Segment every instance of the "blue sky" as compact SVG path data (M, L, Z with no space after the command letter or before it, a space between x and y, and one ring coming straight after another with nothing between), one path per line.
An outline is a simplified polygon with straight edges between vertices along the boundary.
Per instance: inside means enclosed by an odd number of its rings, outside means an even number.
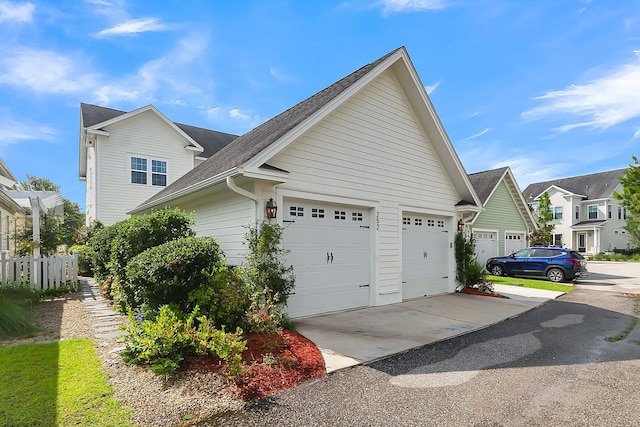
M84 207L84 184L78 178L79 103L84 102L129 111L151 103L172 120L231 133L241 134L397 47L405 46L468 173L510 165L522 189L532 182L626 167L640 146L640 0L381 0L313 1L113 0L25 1L0 0L0 155L20 181L28 174L49 178L62 187L62 194Z

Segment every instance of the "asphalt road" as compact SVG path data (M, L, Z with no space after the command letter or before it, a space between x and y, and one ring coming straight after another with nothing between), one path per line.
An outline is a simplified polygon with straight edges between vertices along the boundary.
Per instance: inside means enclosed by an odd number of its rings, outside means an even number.
M640 325L628 331L640 312L640 301L621 292L601 292L578 284L575 291L518 317L482 330L391 357L371 364L338 371L314 382L310 382L258 404L249 411L221 416L208 425L288 426L640 426ZM624 339L614 342L609 339L623 334Z

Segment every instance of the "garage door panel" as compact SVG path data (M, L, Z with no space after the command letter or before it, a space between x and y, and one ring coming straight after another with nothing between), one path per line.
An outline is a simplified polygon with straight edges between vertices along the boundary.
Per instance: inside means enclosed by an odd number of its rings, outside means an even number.
M448 291L449 254L449 235L446 219L439 217L406 213L403 217L403 225L402 262L403 270L402 279L403 299L407 299L444 293Z
M489 258L498 256L497 239L497 232L491 231L474 231L473 234L475 239L476 245L476 254L478 262L483 266L485 266L486 262Z
M525 233L505 233L505 255L509 255L517 251L526 247Z
M287 212L283 242L285 249L290 250L286 260L293 266L296 279L294 294L290 295L287 310L291 316L297 317L365 306L369 306L370 246L370 231L368 227L368 211L360 208L293 200L287 202Z

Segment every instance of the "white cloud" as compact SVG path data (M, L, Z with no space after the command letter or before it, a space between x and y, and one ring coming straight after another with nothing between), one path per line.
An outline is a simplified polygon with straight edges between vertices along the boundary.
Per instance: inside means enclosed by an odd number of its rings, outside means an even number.
M381 5L384 13L416 12L430 10L441 10L447 8L449 5L447 0L382 0L377 4Z
M234 108L229 111L229 117L244 120L246 120L250 118L250 116L242 112L238 108Z
M139 19L133 19L126 21L104 30L100 31L96 36L101 37L116 36L120 35L137 34L145 32L152 32L165 31L171 28L170 26L164 23L158 18L141 18Z
M39 93L73 93L85 91L93 87L97 81L96 76L90 73L84 73L78 66L79 61L73 59L48 50L23 49L15 52L9 52L0 59L0 84L26 88Z
M582 127L601 128L605 129L631 119L640 117L640 103L637 96L640 92L640 56L637 52L635 61L620 66L599 78L583 84L573 84L562 90L551 91L534 99L541 101L545 104L522 113L523 118L533 120L556 116L561 114L576 117L580 121L564 124L554 129L564 133Z
M435 84L431 85L427 85L426 84L425 89L429 95L437 89L441 82L439 81L438 80Z
M515 157L502 160L491 165L488 169L494 169L507 166L510 167L516 179L521 191L523 191L531 183L547 181L566 175L563 171L567 171L569 165L560 163L551 163L548 158L541 157L540 160L529 157Z
M220 107L214 107L206 110L207 117L210 119L214 119L219 118L222 112L222 108Z
M8 1L0 1L0 23L5 22L17 22L28 23L32 22L35 5L32 3L15 3Z
M41 140L52 141L55 136L55 132L50 128L32 123L27 123L19 122L7 117L3 118L0 118L0 146L6 146L12 144L35 140Z
M208 39L200 35L187 35L175 48L162 57L149 61L141 66L136 72L97 88L94 93L100 103L106 105L122 100L134 102L140 100L151 102L162 97L166 98L166 102L171 102L178 93L182 101L188 94L201 93L202 89L198 85L198 77L189 78L196 71L199 78L206 79L203 69L197 69L193 66L193 62L201 57L208 44Z
M633 137L634 141L636 139L640 139L640 129L639 129L634 133Z
M489 128L485 128L485 129L464 139L465 141L468 140L474 139L484 135L489 132L490 132L491 129Z

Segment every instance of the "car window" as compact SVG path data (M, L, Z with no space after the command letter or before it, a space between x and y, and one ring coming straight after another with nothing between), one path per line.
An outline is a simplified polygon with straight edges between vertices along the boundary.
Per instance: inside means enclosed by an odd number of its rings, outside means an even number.
M532 256L533 249L528 248L517 251L513 255L514 257L519 258L528 258Z
M534 252L533 257L537 257L544 258L551 257L557 254L555 253L557 252L547 249L536 249Z
M571 251L570 254L573 257L581 260L585 259L582 255L577 252L573 251Z

